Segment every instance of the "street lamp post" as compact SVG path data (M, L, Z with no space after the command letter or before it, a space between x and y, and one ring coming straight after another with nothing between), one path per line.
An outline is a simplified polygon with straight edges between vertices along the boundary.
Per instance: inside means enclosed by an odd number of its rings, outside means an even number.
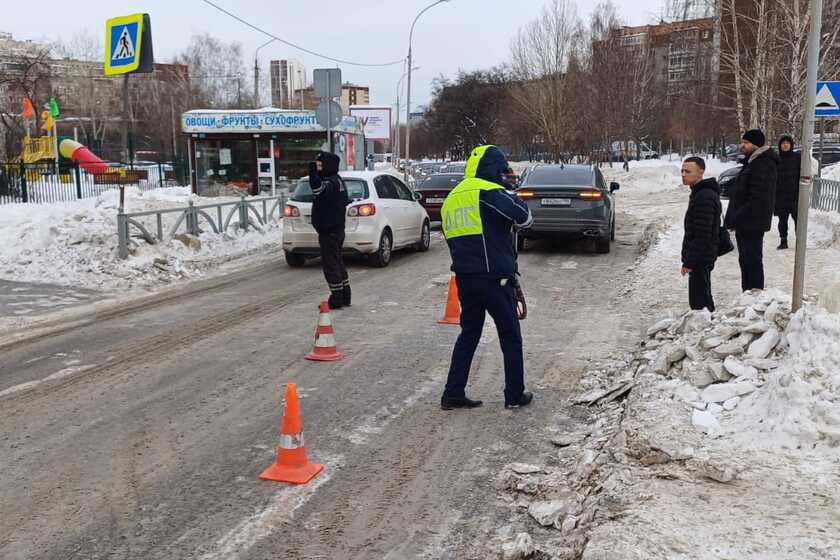
M258 54L261 49L276 40L273 38L260 45L255 51L254 66L254 109L258 109L260 104L259 95L259 73Z
M426 11L439 4L451 1L449 0L439 0L429 5L418 13L413 22L410 29L408 57L408 70L406 110L407 115L406 124L407 128L406 139L406 161L410 160L410 144L411 128L410 124L411 106L411 82L412 60L412 41L414 28L418 20Z
M400 117L400 102L402 82L409 75L407 70L398 81L397 87L396 104L396 112L397 116L396 125L396 130L394 146L396 155L396 161L397 165L401 159ZM419 69L419 67L414 67L413 70Z

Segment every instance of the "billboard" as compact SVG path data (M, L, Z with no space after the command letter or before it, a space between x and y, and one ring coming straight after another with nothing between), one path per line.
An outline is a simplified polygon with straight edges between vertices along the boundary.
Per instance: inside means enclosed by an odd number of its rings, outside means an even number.
M350 107L350 115L356 117L360 120L367 140L372 140L389 141L391 137L391 108L387 107L363 105L355 105Z

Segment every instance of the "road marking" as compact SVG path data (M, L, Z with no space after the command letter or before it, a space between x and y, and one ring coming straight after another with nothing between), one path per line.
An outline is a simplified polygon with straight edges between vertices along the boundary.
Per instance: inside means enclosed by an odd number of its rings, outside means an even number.
M260 540L270 535L282 524L294 518L294 512L307 502L316 492L318 488L330 480L332 472L340 468L343 463L343 455L326 461L325 470L309 483L305 485L283 488L271 501L266 507L242 521L224 536L216 542L214 550L201 556L201 560L234 560L244 554Z
M53 381L67 377L76 373L79 373L95 367L95 364L89 364L87 365L68 367L58 371L44 378L27 382L10 387L0 392L0 398L33 388L43 383Z

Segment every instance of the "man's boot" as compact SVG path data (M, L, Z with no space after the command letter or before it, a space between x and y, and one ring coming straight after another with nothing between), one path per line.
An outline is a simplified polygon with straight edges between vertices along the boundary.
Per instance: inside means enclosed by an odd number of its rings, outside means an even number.
M790 248L788 246L787 239L785 238L781 238L780 244L777 248L778 250L782 250Z
M351 286L347 285L343 287L343 293L342 291L343 299L343 305L349 307L351 306Z
M329 309L335 310L336 309L340 309L344 306L343 293L341 289L336 291L332 291L330 296L328 302Z

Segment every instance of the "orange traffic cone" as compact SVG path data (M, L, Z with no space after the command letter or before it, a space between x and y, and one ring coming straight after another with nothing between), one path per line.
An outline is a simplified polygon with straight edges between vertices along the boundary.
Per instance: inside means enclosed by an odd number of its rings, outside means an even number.
M460 320L461 309L458 295L458 290L456 280L456 276L453 274L450 279L447 302L443 319L439 321L439 324L449 324L460 325Z
M305 356L305 359L315 361L337 361L345 356L337 351L333 328L330 319L328 303L325 301L320 303L320 312L318 325L316 331L315 345L313 351Z
M272 465L260 474L260 479L299 484L305 484L323 470L324 465L309 463L307 457L302 430L302 424L300 416L300 407L295 384L287 384L285 394L286 405L281 426L281 443L277 450L277 459Z

